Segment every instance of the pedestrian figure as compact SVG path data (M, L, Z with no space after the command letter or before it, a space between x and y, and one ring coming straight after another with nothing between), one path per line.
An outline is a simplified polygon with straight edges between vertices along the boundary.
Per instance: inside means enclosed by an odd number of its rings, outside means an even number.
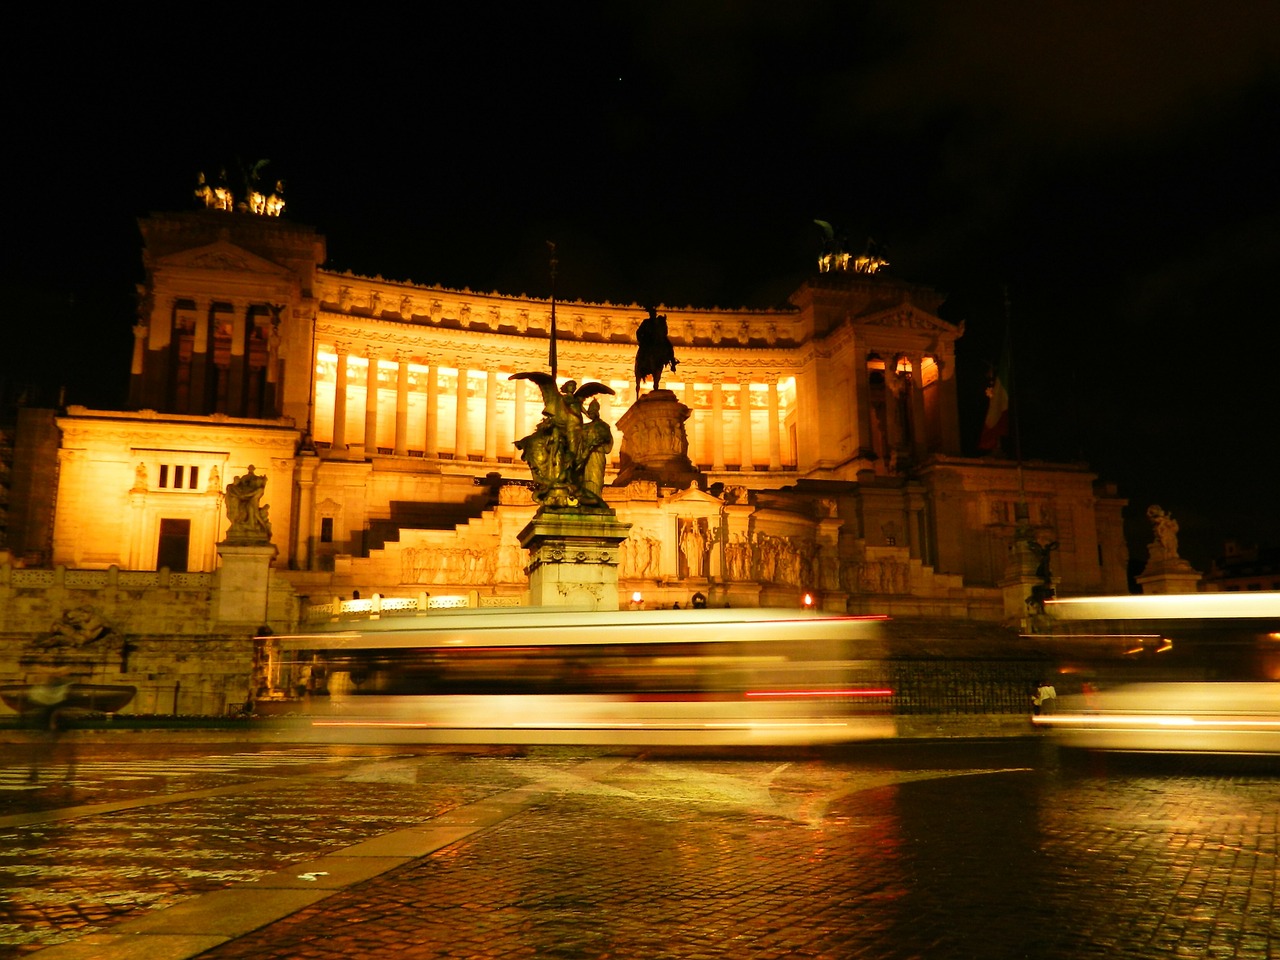
M51 756L61 730L63 706L70 692L71 684L67 679L53 678L46 682L30 686L27 692L22 713L23 725L32 732L29 778L32 782L40 780L40 765L43 755Z
M1055 712L1056 702L1056 688L1048 681L1042 680L1037 683L1036 692L1032 699L1033 705L1033 711L1035 715L1047 715Z

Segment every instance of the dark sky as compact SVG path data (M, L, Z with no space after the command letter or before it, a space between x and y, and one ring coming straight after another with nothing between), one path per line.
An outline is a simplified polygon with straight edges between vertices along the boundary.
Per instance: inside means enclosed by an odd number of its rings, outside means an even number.
M113 407L123 396L139 262L138 215L191 206L196 172L269 158L266 176L286 180L287 215L326 234L331 268L475 289L547 295L546 239L560 244L559 294L566 298L704 306L777 306L810 270L821 241L813 219L830 220L856 250L874 237L898 276L948 293L943 315L966 326L960 354L967 443L976 444L987 364L999 353L1007 288L1015 332L1019 416L1025 456L1086 461L1130 499L1131 537L1141 560L1146 506L1159 502L1181 522L1183 554L1203 570L1227 537L1279 545L1275 299L1270 288L1280 269L1280 4L1256 2L925 2L690 3L424 5L412 15L365 5L324 13L184 6L169 19L126 13L24 14L1 70L8 130L4 318L16 342L0 363L9 390L26 379L67 384L67 402Z

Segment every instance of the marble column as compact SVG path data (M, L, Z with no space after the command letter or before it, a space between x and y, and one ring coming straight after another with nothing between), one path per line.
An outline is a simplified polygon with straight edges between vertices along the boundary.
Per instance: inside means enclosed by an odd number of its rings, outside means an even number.
M366 385L364 446L366 458L377 454L378 450L377 434L378 428L378 398L379 394L378 361L379 353L370 349L367 353L368 360Z
M315 488L315 472L319 462L314 455L300 458L297 476L298 490L298 519L293 548L295 568L302 570L309 570L313 568L314 544L312 529L314 514Z
M498 425L497 408L498 382L497 371L490 366L486 374L484 453L484 459L489 463L497 458L497 429Z
M911 422L912 452L917 461L922 460L928 452L928 433L924 401L923 356L918 354L910 357L913 373L909 395L909 411Z
M723 391L721 378L716 377L712 379L712 405L710 430L711 434L712 458L712 471L723 471L725 467L724 457L723 402Z
M698 426L699 418L696 411L696 385L692 377L685 379L683 392L684 396L683 402L690 412L686 425L686 434L690 458L695 465L702 462L702 451L699 445Z
M424 441L424 458L437 458L439 454L439 436L438 413L439 385L439 366L433 359L428 365L427 373L426 390L425 432Z
M454 460L465 460L469 458L468 435L467 437L468 417L467 402L469 394L468 383L468 370L460 364L457 369Z
M346 451L347 446L346 433L349 347L345 344L334 344L337 357L336 365L333 419L333 429L330 449Z
M244 416L247 370L246 346L249 334L252 329L251 305L245 302L236 302L233 309L233 321L230 345L230 354L225 402L225 412L231 416Z
M210 367L212 362L211 331L213 324L211 314L212 304L205 304L202 309L199 305L194 312L193 352L190 361L190 377L188 399L188 412L195 414L207 414L214 408L209 399L210 377Z
M772 376L767 380L768 394L768 409L767 432L769 455L769 470L774 471L780 471L782 467L780 433L781 426L780 417L780 403L777 376Z
M944 356L934 356L939 368L939 378L937 387L939 391L938 402L939 419L941 434L940 439L941 451L950 454L959 454L961 450L958 407L958 398L954 355L950 353Z
M905 384L897 373L897 357L891 357L885 360L885 417L887 437L887 453L892 462L898 452L902 449L903 433L900 411L900 401Z
M395 418L394 454L398 456L408 456L408 440L407 436L408 412L409 357L403 354L397 354L397 384Z
M739 412L740 468L744 472L753 471L752 425L750 382L739 382L738 392Z
M874 450L876 445L872 430L872 416L870 386L870 351L865 348L855 348L854 353L854 394L857 435L856 442L859 452ZM888 374L886 370L886 389L888 381Z

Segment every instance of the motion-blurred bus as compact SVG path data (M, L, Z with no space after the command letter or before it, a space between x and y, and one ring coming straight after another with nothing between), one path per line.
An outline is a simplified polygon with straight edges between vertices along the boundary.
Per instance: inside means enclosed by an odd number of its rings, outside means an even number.
M289 705L307 718L314 736L353 742L580 743L669 744L816 744L893 736L892 692L878 680L884 648L880 636L883 619L750 609L571 612L529 608L501 612L465 611L378 620L270 639L278 658L272 667L273 694L292 698Z
M1078 598L1050 601L1045 608L1060 626L1053 638L1060 659L1059 694L1055 707L1034 719L1064 746L1098 750L1195 754L1280 754L1280 593L1249 592L1175 595Z

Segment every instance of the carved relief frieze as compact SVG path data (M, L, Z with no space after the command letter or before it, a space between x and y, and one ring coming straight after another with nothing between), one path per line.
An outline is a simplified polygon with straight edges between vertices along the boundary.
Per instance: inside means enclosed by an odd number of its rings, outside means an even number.
M955 335L954 328L940 319L909 307L905 307L857 319L857 324L862 326L891 327L901 329L935 332Z
M213 417L206 421L177 425L172 429L152 429L125 422L106 423L82 421L66 418L58 421L63 430L64 451L84 443L112 443L134 451L146 450L207 451L209 456L236 447L250 447L288 451L282 456L291 456L297 441L297 432L273 429L268 432L259 432L249 428L232 431L217 431L210 429Z
M189 265L206 269L244 271L249 270L249 262L243 257L224 250L209 252L195 256L188 261Z

